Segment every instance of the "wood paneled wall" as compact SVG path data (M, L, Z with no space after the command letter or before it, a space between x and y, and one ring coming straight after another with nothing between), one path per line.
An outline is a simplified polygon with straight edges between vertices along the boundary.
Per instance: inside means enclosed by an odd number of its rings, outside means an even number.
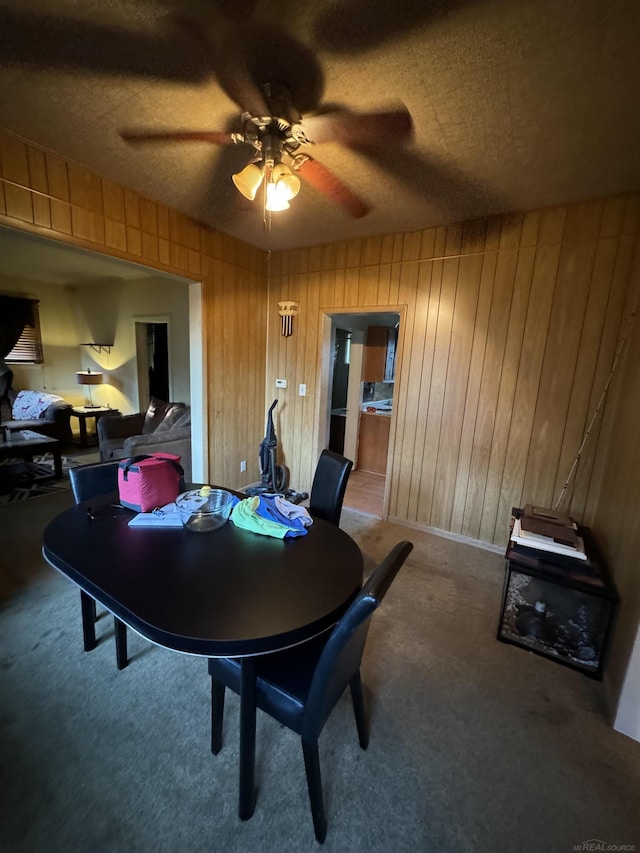
M209 435L209 481L240 486L239 461L247 458L252 479L258 479L257 446L264 431L265 320L267 292L266 253L204 227L176 211L105 180L77 164L71 163L13 135L0 132L0 224L31 232L75 246L110 255L203 282L204 334L209 389L208 431Z
M265 408L275 395L275 377L286 376L289 388L278 392L277 428L281 447L295 486L309 488L312 479L314 438L320 415L318 378L322 343L322 316L333 310L404 306L392 433L394 455L390 473L389 516L422 526L437 528L488 542L503 544L510 507L527 499L549 505L557 498L607 377L625 319L625 304L640 222L640 198L628 196L406 234L392 235L274 254L269 271L264 253L199 225L180 214L11 135L0 133L0 223L204 282L204 335L209 386L210 479L234 485L257 478L257 443L264 431ZM605 468L602 454L598 453L599 422L569 490L571 511L590 522ZM290 339L279 335L278 300L296 300L301 308ZM241 458L249 462L248 478L238 476ZM307 384L307 397L297 396L297 385Z
M640 627L640 567L638 559L640 552L640 513L638 507L638 484L640 480L640 318L637 314L640 303L640 245L637 246L627 304L627 313L636 310L636 317L625 333L626 343L621 355L620 363L610 387L611 404L607 410L602 429L602 445L606 462L602 471L602 481L594 513L593 528L598 541L613 572L621 602L606 676L615 698L619 695L627 672L629 686L626 692L627 706L621 713L625 725L622 731L640 740L640 708L637 698L640 693L640 671L629 666L629 660Z
M320 418L318 381L321 341L321 316L342 309L405 307L395 388L389 517L501 545L506 542L511 507L530 500L550 507L558 498L608 376L626 316L626 302L640 222L640 197L633 195L405 234L393 235L275 254L270 271L267 388L275 388L275 377L287 377L289 388L281 394L278 436L295 485L309 487L316 461L313 456L315 430ZM598 451L599 420L567 493L566 505L577 518L590 522L604 468L604 456ZM287 299L300 303L292 337L279 336L277 302ZM297 385L307 384L307 398L297 396Z

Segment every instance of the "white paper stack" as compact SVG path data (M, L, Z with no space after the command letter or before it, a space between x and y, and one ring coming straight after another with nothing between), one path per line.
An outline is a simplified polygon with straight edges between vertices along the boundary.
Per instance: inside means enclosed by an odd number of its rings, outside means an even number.
M576 542L575 546L564 544L551 537L532 532L527 530L523 530L520 519L516 518L514 522L511 538L513 542L523 546L571 557L582 560L587 560L583 539L579 535L575 535Z
M133 527L170 528L178 528L182 527L182 522L174 502L150 512L139 513L130 520L128 524Z

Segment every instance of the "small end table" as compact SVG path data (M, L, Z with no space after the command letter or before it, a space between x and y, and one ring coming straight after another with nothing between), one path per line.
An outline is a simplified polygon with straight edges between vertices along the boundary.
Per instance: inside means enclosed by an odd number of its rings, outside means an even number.
M79 446L86 447L97 443L97 423L100 417L107 415L120 415L119 410L106 407L73 406L72 411L72 415L79 419ZM95 418L95 432L89 437L86 423L88 418Z

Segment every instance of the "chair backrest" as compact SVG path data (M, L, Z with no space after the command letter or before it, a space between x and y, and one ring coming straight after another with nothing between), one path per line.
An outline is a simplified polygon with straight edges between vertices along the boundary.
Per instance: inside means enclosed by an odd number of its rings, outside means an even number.
M378 608L388 589L414 546L411 542L401 541L393 548L371 576L333 630L318 660L312 680L306 705L301 733L303 737L315 737L319 734L331 711L351 680L359 670L372 614Z
M76 504L102 494L117 491L118 487L118 460L84 465L69 469L69 475L74 499Z
M330 450L324 449L321 454L316 469L310 495L310 503L309 507L311 514L338 526L348 479L353 462Z

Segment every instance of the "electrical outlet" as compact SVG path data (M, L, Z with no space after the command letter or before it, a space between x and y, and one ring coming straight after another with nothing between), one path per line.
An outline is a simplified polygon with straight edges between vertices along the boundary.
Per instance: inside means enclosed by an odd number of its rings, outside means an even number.
M306 390L307 392L306 384L300 384L299 387L299 396L306 396Z
M287 388L287 381L288 380L279 378L275 380L275 384L277 388Z
M246 460L242 460L240 463L240 471L241 473L246 472Z

